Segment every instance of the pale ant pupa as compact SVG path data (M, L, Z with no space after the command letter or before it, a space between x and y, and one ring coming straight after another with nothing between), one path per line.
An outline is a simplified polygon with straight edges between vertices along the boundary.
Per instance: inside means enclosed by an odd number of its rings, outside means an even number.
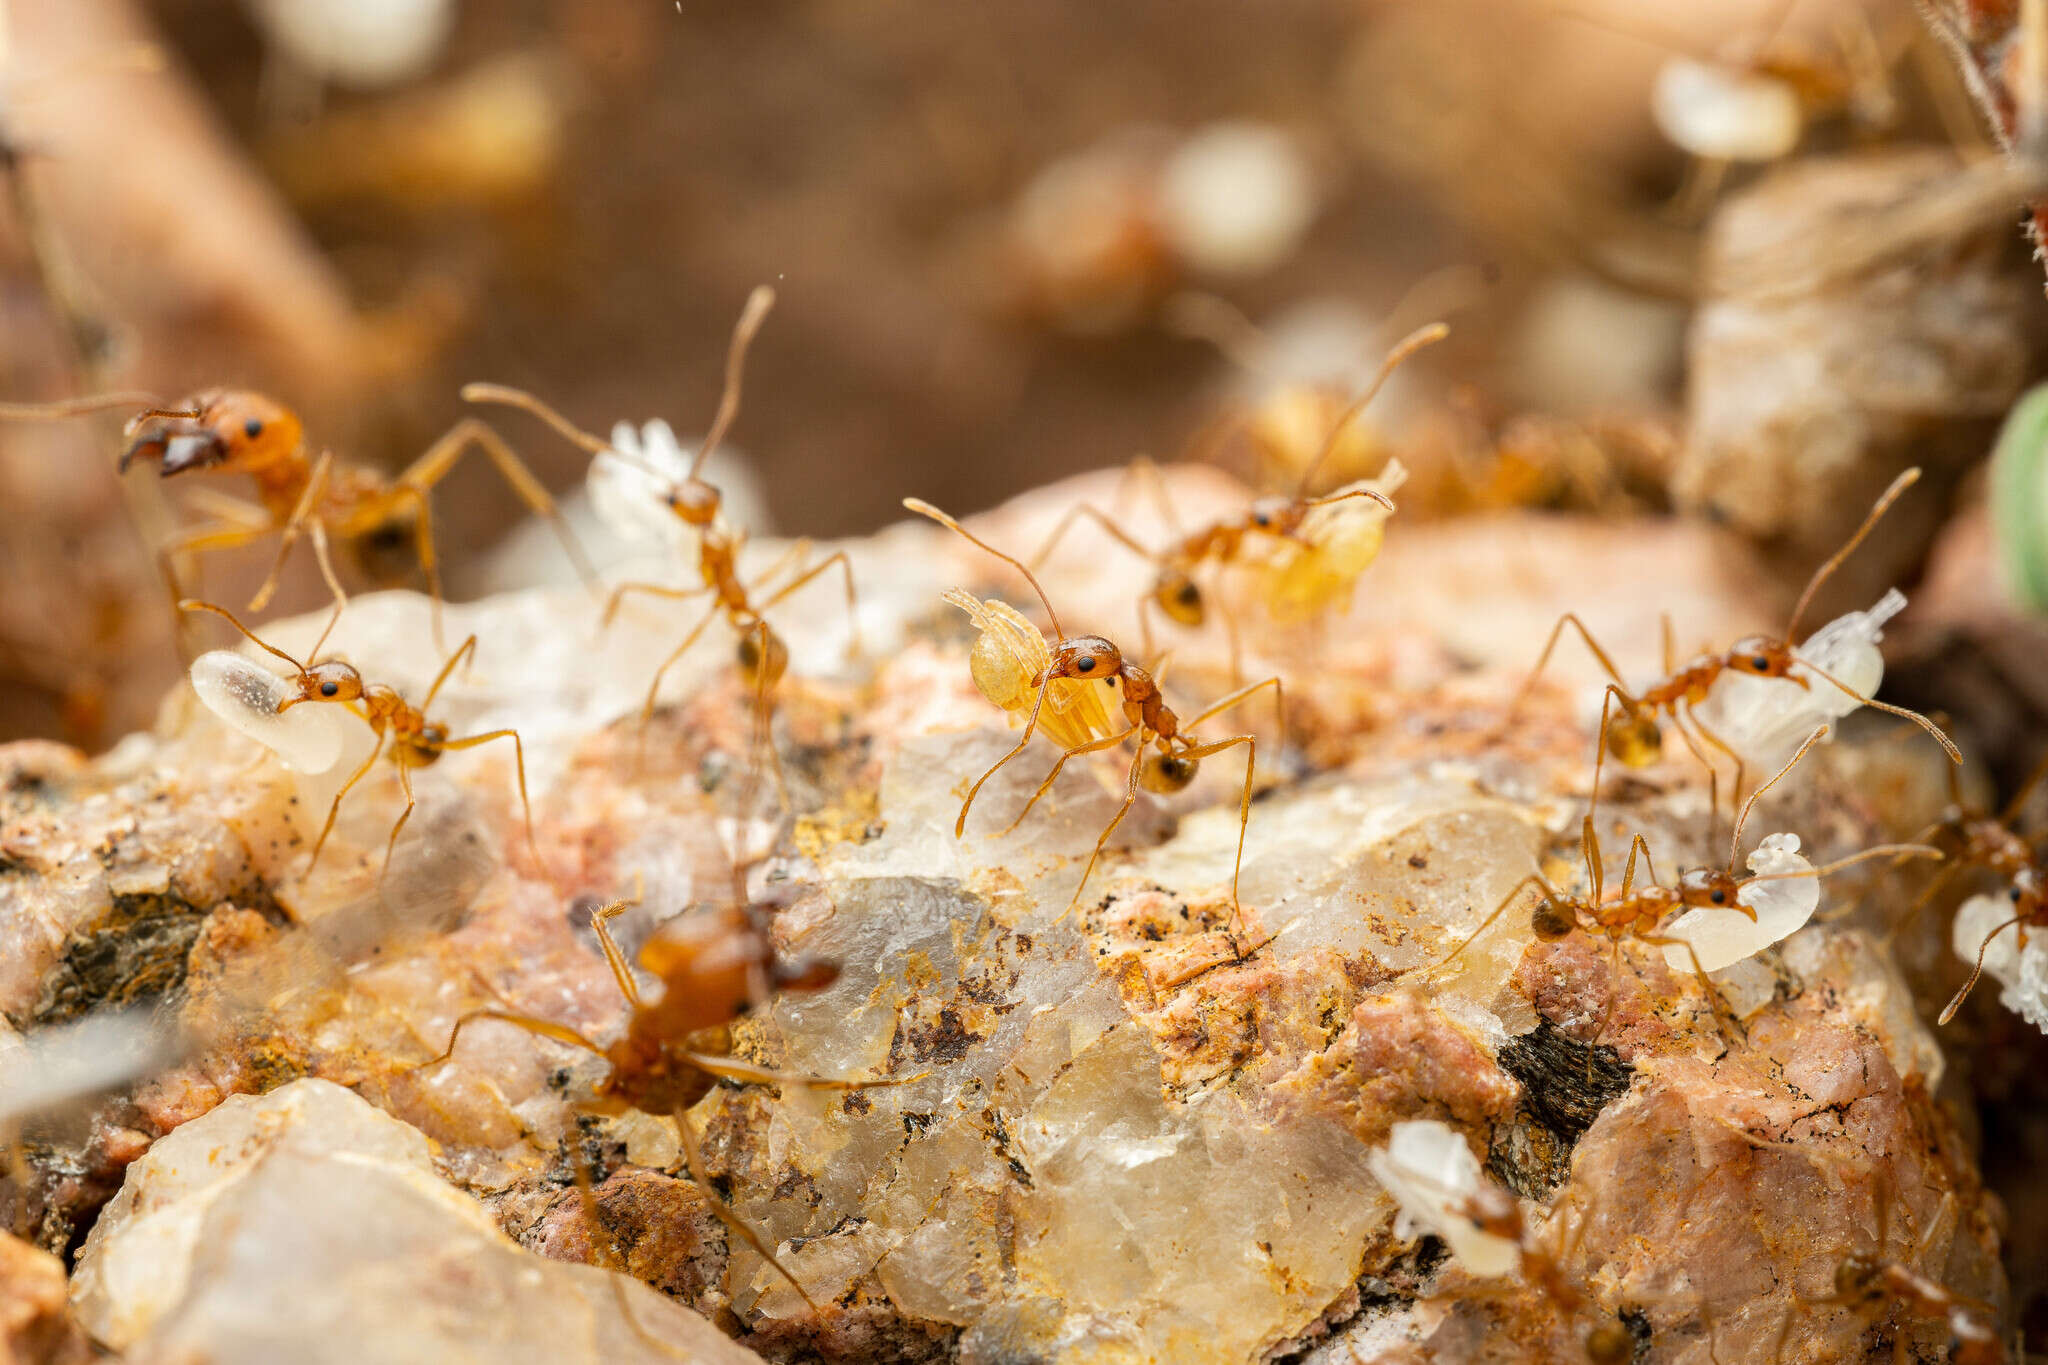
M1699 740L1727 755L1735 764L1734 800L1741 801L1746 762L1743 755L1696 714L1717 680L1727 673L1783 680L1810 692L1815 677L1856 703L1909 719L1931 734L1956 764L1962 755L1942 730L1921 713L1873 700L1801 655L1794 644L1800 623L1819 588L1862 542L1893 502L1920 477L1917 467L1901 473L1881 495L1850 539L1814 571L1794 607L1785 629L1779 636L1747 636L1723 652L1704 654L1679 668L1675 663L1667 621L1664 643L1664 677L1632 694L1612 659L1575 613L1565 613L1554 626L1534 668L1510 702L1506 714L1511 720L1534 686L1567 626L1575 629L1610 680L1603 693L1590 804L1596 811L1605 759L1610 755L1628 767L1648 767L1662 756L1662 715L1710 777L1711 808L1718 813L1718 770L1700 746Z
M1247 753L1230 897L1233 930L1244 929L1238 888L1256 770L1257 739L1248 733L1210 742L1198 741L1185 731L1246 699L1261 688L1272 686L1278 699L1282 684L1276 676L1235 690L1183 723L1166 703L1151 673L1127 658L1116 644L1101 636L1068 636L1037 578L1023 562L976 537L944 511L912 497L903 503L908 510L936 521L1023 574L1044 607L1054 635L1049 645L1040 638L1043 662L1028 674L1025 659L1039 657L1034 649L1024 655L976 649L976 684L993 703L1015 714L1028 690L1030 700L1025 727L1016 745L971 784L956 821L956 837L964 833L967 816L981 787L998 771L1022 753L1045 720L1052 689L1064 683L1116 685L1125 724L1119 729L1091 717L1087 732L1076 729L1070 719L1056 734L1064 751L1008 829L1015 829L1049 790L1070 758L1136 741L1122 803L1097 840L1070 905L1077 902L1109 839L1134 805L1140 788L1164 795L1179 792L1194 782L1202 759L1242 744ZM1108 732L1085 738L1099 725Z
M612 590L602 619L608 627L629 593L679 600L711 595L710 608L659 666L650 682L642 712L643 723L653 715L662 681L715 619L722 617L737 636L736 664L754 698L755 744L767 752L783 808L790 804L785 776L772 737L775 691L789 665L788 645L765 618L765 613L835 566L844 574L848 616L854 627L849 649L858 650L857 599L849 559L841 551L805 568L810 544L800 540L751 582L741 580L738 564L748 533L723 519L721 491L701 477L703 466L737 418L746 354L774 302L774 291L763 285L750 294L730 341L721 400L711 427L683 472L650 467L573 424L532 394L497 384L468 384L461 390L466 401L510 405L532 414L598 461L615 461L644 475L643 493L655 501L648 511L669 517L695 533L699 587L679 588L648 582L623 582ZM795 565L796 576L759 601L755 596Z
M1238 515L1177 536L1164 549L1149 549L1107 513L1089 503L1078 503L1062 517L1030 563L1040 567L1076 519L1092 519L1118 543L1158 566L1154 581L1139 603L1139 621L1148 652L1151 642L1147 605L1182 626L1201 626L1207 618L1209 601L1195 575L1209 566L1255 569L1257 599L1277 621L1303 621L1345 600L1355 584L1377 557L1383 541L1385 519L1397 509L1390 495L1406 474L1393 460L1377 480L1357 482L1318 497L1309 491L1355 418L1369 405L1395 370L1415 352L1448 336L1448 328L1439 322L1414 331L1391 349L1371 383L1331 424L1316 455L1303 470L1292 496L1259 498ZM1235 671L1238 631L1227 609L1220 612L1230 636ZM1162 485L1157 489L1169 526L1176 522Z
M306 664L256 636L232 612L215 604L190 599L180 602L181 610L209 612L222 618L256 646L287 664L294 672L285 682L297 691L277 704L279 713L301 703L339 705L363 720L376 735L376 744L334 796L308 861L306 875L313 870L334 827L343 800L388 748L406 802L389 835L380 880L389 867L391 853L416 806L411 771L435 764L445 753L472 748L503 738L512 741L527 844L544 877L549 874L535 835L525 769L523 743L515 729L502 728L464 737L450 737L445 726L429 719L427 712L459 663L474 656L478 638L472 634L446 660L420 704L415 707L387 684L366 682L356 667L340 660L317 660L318 643Z

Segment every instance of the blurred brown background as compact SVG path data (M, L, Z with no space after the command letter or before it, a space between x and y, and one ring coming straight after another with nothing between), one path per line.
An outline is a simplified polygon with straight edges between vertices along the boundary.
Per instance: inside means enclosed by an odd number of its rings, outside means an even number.
M1676 54L1780 70L1805 103L1798 155L1921 140L1982 152L1991 144L1958 79L1905 3L1694 4L1152 0L963 6L856 0L717 5L691 0L9 0L5 130L21 162L0 290L0 394L23 400L140 386L168 400L207 384L257 385L304 412L313 444L396 470L463 414L458 385L482 378L531 387L592 429L660 415L695 433L715 405L724 339L750 286L773 281L781 299L754 354L737 442L754 464L776 529L830 537L890 521L907 492L969 510L1076 469L1187 451L1248 382L1245 372L1174 322L1179 290L1218 294L1333 373L1366 370L1396 332L1444 313L1454 340L1418 362L1404 410L1434 425L1409 462L1438 449L1497 451L1500 433L1523 414L1635 422L1634 454L1654 466L1682 412L1683 340L1703 228L1721 197L1769 169L1758 163L1710 178L1653 121L1653 82ZM182 484L113 475L119 416L1 427L0 735L63 734L94 744L145 721L177 661L147 548L184 519ZM447 482L435 505L453 591L476 590L479 555L519 519L519 504L479 460ZM555 490L574 488L585 460L523 419L496 420ZM366 74L361 33L308 37L341 11L417 52ZM269 559L261 548L204 561L209 594L245 593ZM1555 482L1532 497L1599 503ZM1160 209L1174 173L1193 202ZM284 607L319 599L301 572Z

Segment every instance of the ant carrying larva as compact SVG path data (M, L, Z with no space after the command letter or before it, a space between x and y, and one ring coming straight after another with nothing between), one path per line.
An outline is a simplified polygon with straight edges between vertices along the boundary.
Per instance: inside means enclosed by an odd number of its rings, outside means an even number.
M1212 742L1195 741L1163 698L1151 673L1127 659L1118 646L1102 636L1068 636L1036 576L1019 560L971 534L946 512L912 497L903 506L941 524L1022 573L1041 601L1054 633L1050 644L1025 622L1020 636L1039 637L1027 655L977 649L973 665L977 686L990 701L1013 714L1029 706L1019 743L972 783L956 821L956 837L964 833L967 816L983 784L1026 748L1048 712L1048 699L1054 686L1099 683L1117 686L1125 725L1116 729L1106 709L1088 713L1085 729L1074 726L1075 712L1067 708L1060 757L1009 828L1014 829L1049 790L1070 757L1119 747L1126 740L1136 740L1122 803L1097 840L1069 906L1077 902L1108 841L1135 803L1140 787L1163 795L1184 790L1197 776L1201 759L1242 744L1247 752L1230 896L1232 927L1240 933L1244 927L1239 888L1245 837L1256 773L1257 738L1247 733ZM1280 695L1281 681L1276 676L1235 690L1185 722L1189 729L1270 685Z
M593 457L593 475L608 461L641 475L637 489L624 495L644 499L643 515L664 518L695 533L696 568L702 587L680 588L649 582L625 582L612 588L602 620L609 627L629 593L682 601L711 594L712 605L654 672L642 711L643 723L653 716L662 681L715 619L722 616L736 635L736 664L754 698L755 746L766 751L783 808L790 806L787 784L772 732L776 690L789 665L788 645L765 618L765 613L835 566L843 573L851 633L849 649L858 650L858 608L850 561L842 551L806 567L809 543L801 540L751 582L742 580L738 565L748 534L723 519L721 491L701 477L705 464L737 418L746 354L774 302L774 290L762 285L752 292L732 333L720 403L711 427L684 469L657 468L580 429L534 395L502 385L475 383L463 386L466 401L513 406L529 413ZM755 597L795 564L796 576L759 601Z

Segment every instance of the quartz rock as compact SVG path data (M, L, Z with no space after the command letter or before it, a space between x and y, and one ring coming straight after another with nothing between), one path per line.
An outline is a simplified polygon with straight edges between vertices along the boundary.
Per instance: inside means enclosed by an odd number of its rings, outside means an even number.
M4 1233L0 1233L0 1365L84 1365L98 1357L68 1311L64 1265L57 1257Z
M82 1251L71 1294L82 1323L133 1361L421 1361L486 1355L493 1360L674 1360L740 1363L757 1359L687 1311L613 1272L538 1259L514 1247L476 1203L435 1176L426 1137L331 1083L303 1079L259 1099L238 1096L160 1142L134 1167Z

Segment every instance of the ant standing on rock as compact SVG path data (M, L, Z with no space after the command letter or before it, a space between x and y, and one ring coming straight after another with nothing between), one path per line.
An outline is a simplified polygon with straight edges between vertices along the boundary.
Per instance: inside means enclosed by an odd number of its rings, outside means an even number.
M700 477L704 464L737 417L745 357L774 300L774 291L763 285L752 292L734 329L728 355L723 394L713 423L681 477L633 462L615 447L578 428L533 395L498 384L469 384L461 392L468 402L504 404L527 411L597 459L619 460L645 475L644 495L657 499L661 510L695 531L700 588L676 588L648 582L627 582L613 588L603 618L608 626L629 592L680 600L711 594L711 609L693 626L653 675L643 710L643 721L653 713L662 680L717 616L723 616L738 638L736 657L741 676L755 695L756 743L768 752L783 808L790 806L786 782L771 732L775 689L789 665L788 647L763 614L836 565L844 575L849 618L854 622L853 648L858 649L857 603L850 562L844 552L835 552L758 602L753 598L792 563L802 566L809 542L797 541L790 551L751 583L743 582L737 567L747 532L725 523L720 490Z
M1035 692L1025 727L1016 746L972 784L956 821L956 837L962 834L975 797L987 780L1024 750L1037 728L1051 687L1060 680L1117 684L1127 727L1066 748L1009 829L1013 829L1050 789L1070 757L1113 748L1132 738L1138 744L1128 772L1123 801L1097 840L1072 901L1076 904L1109 839L1136 802L1139 787L1162 794L1180 792L1194 781L1202 759L1242 744L1247 751L1238 836L1230 896L1233 925L1238 932L1244 928L1238 887L1256 769L1256 737L1248 734L1202 743L1186 733L1176 713L1167 706L1150 672L1126 659L1119 647L1102 636L1068 637L1036 577L1021 561L975 537L944 511L912 497L903 506L941 524L1022 573L1039 597L1055 633L1046 664L1037 677L1004 679L1009 684L1027 684ZM1185 722L1190 729L1269 685L1280 695L1281 681L1275 676L1234 691Z

